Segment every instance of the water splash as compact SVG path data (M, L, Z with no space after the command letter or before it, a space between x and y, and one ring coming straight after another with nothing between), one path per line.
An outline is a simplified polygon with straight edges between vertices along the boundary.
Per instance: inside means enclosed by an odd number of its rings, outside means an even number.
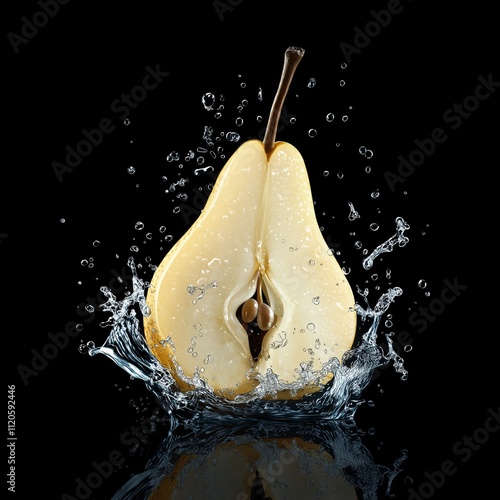
M402 294L401 288L392 288L382 295L373 308L369 307L367 294L363 295L365 307L356 304L356 311L361 320L362 327L367 328L358 345L344 354L342 362L333 357L316 372L305 362L298 368L299 378L291 384L284 384L272 370L259 377L259 385L249 393L237 397L233 400L228 400L215 395L206 385L199 372L190 378L183 375L181 367L177 367L178 375L196 389L182 393L172 375L159 362L151 352L145 340L142 325L142 317L150 314L145 298L146 285L137 275L134 259L130 256L128 263L133 276L131 292L120 300L105 287L100 288L107 300L101 307L103 311L111 314L107 321L101 323L101 327L111 327L111 331L102 346L89 349L89 355L104 354L133 377L142 380L158 399L166 411L174 419L181 417L184 422L192 422L201 418L205 421L235 418L261 418L265 415L268 420L288 422L292 419L339 419L352 420L358 405L362 403L361 393L370 381L372 375L376 369L392 361L395 369L402 377L406 377L402 359L395 353L388 337L389 351L385 352L377 343L378 335L377 330L382 317L396 297ZM279 400L273 399L279 391L288 390L293 394L308 386L319 387L319 383L329 372L334 374L333 380L318 392L298 400Z
M411 227L405 222L403 218L399 217L396 220L396 233L386 241L375 248L371 254L366 257L363 261L363 266L366 270L370 269L373 265L375 260L380 254L393 251L394 246L398 245L401 247L405 246L409 240L404 234L405 231Z

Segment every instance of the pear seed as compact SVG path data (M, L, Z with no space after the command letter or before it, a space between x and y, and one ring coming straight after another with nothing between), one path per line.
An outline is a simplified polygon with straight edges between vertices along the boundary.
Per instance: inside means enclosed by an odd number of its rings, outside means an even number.
M242 318L245 323L249 323L255 320L257 316L258 310L258 304L255 299L251 298L246 301L243 306L242 311Z
M274 321L274 313L270 307L266 303L261 303L258 309L257 320L257 324L259 328L263 331L267 331L273 325Z

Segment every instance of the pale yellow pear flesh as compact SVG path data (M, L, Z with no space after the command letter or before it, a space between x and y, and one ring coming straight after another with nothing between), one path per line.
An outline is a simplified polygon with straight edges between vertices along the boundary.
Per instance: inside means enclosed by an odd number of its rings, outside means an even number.
M317 223L307 170L299 152L288 143L278 142L268 156L261 141L253 140L242 144L224 166L202 213L187 232L168 253L155 272L146 298L152 314L145 319L145 336L152 351L185 391L191 387L178 372L178 366L189 379L197 372L217 394L230 399L250 391L257 385L256 374L264 375L269 368L286 384L297 382L301 365L308 362L313 370L321 370L324 363L334 357L340 360L353 343L356 329L356 316L352 291L343 272L324 239ZM253 360L246 331L236 316L237 309L255 293L259 274L262 280L264 293L275 316L274 323L265 335L258 361ZM317 391L317 386L307 388L300 393ZM291 394L285 390L277 397L286 398ZM325 384L331 377L331 373L320 381Z

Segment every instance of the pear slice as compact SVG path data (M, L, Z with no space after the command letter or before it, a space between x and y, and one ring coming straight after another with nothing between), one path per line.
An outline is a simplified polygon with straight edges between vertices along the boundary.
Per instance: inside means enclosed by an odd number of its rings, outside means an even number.
M303 52L297 56L297 48L286 51L284 70L269 122L265 141L250 140L241 145L222 169L202 213L186 233L167 254L155 272L146 298L152 314L145 319L145 335L152 352L171 373L184 391L193 387L190 379L198 375L218 395L230 399L253 390L270 369L284 384L295 384L303 367L319 372L333 356L339 359L354 343L356 324L353 293L345 276L323 238L316 219L308 174L300 153L289 143L274 141L279 113L294 70ZM317 384L303 389L299 394L317 391L321 387ZM289 398L292 394L285 389L278 394L278 398ZM321 376L322 385L331 379L332 373Z

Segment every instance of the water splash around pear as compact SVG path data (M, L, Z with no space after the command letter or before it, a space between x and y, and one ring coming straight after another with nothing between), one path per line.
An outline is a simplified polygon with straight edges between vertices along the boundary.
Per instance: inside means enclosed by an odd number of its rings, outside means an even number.
M145 340L141 320L150 314L145 298L147 286L138 276L134 260L131 256L127 261L132 273L132 290L123 298L117 298L107 287L101 287L101 291L108 300L100 306L104 312L110 314L109 318L101 323L102 328L112 328L105 341L100 347L90 344L87 352L92 356L102 354L108 357L132 377L143 381L149 391L153 393L166 411L174 420L179 418L185 423L199 420L256 419L291 421L313 418L320 419L353 420L357 407L362 403L361 393L370 381L375 369L391 364L404 380L407 375L402 358L393 350L390 336L386 335L388 349L384 350L378 343L378 326L392 303L403 291L398 287L390 288L382 294L373 308L369 306L367 297L363 295L365 308L357 303L356 310L364 330L358 343L349 351L345 353L343 360L331 357L317 372L305 363L297 367L298 379L290 384L285 384L270 370L260 378L258 386L249 393L239 396L234 400L227 400L214 394L207 385L199 370L192 378L184 376L179 366L179 375L195 389L183 393L168 370L163 367L151 352ZM308 386L316 384L328 373L334 373L333 380L319 391L298 400L279 400L273 399L280 391L288 390L293 394Z

